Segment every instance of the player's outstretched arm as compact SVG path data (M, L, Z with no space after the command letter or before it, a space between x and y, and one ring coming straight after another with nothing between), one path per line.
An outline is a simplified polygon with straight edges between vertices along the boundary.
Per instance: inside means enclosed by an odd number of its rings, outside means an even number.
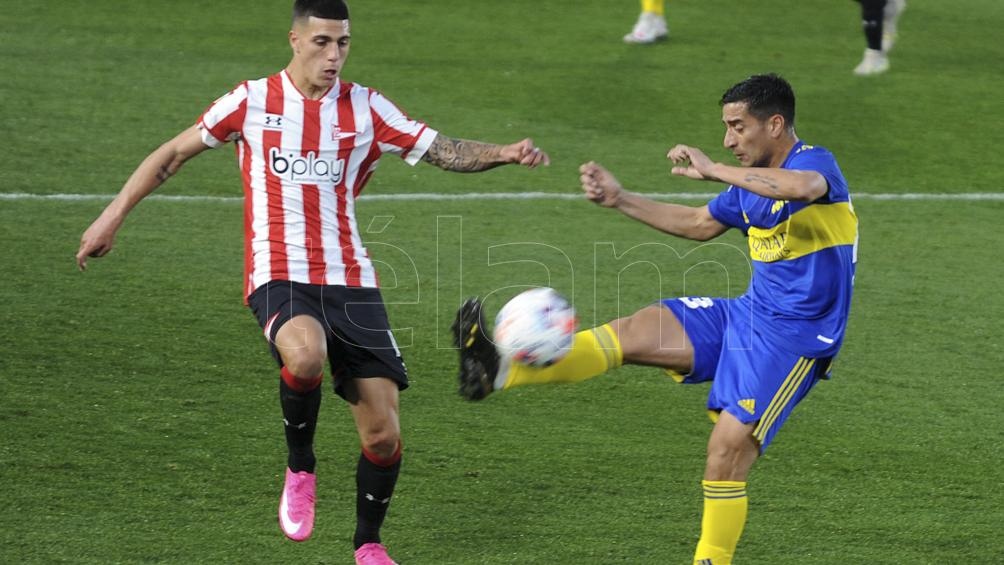
M706 241L724 233L729 228L715 219L708 210L708 206L692 207L655 201L625 190L618 180L602 166L594 162L587 162L580 167L580 179L586 198L599 205L616 209L628 216L663 232L693 240Z
M479 172L507 164L517 164L531 168L550 163L548 155L535 146L530 138L508 145L499 145L475 141L451 138L438 134L423 157L425 161L447 171L462 172Z
M115 235L127 215L138 202L151 193L179 170L187 160L209 148L202 140L197 126L192 126L161 146L145 158L125 183L117 196L87 229L82 236L76 260L80 270L86 270L88 257L101 257L107 254L113 247Z
M667 153L667 157L677 165L672 168L673 174L699 180L710 180L738 186L762 196L773 199L811 202L825 195L828 189L828 184L824 177L817 172L763 167L737 167L714 162L698 149L684 145L677 145Z

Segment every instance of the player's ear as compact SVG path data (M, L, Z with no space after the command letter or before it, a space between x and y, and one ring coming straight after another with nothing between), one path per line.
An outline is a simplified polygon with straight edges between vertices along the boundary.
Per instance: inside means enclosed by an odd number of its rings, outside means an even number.
M779 114L774 114L769 119L769 131L772 137L779 138L785 130L786 126L784 117Z
M298 36L295 30L291 29L288 33L288 37L290 46L294 53L299 53L298 40Z

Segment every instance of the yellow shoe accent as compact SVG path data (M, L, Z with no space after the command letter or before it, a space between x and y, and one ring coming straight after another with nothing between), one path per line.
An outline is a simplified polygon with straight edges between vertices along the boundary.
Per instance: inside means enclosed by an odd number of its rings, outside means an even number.
M469 347L472 346L475 340L475 334L479 328L478 324L474 324L470 330L468 339L466 340L465 347Z
M458 382L460 395L469 400L481 400L494 390L494 383L500 372L500 358L491 339L484 333L483 308L479 299L472 298L465 301L458 310L455 321L451 327L453 343L459 350L459 363Z

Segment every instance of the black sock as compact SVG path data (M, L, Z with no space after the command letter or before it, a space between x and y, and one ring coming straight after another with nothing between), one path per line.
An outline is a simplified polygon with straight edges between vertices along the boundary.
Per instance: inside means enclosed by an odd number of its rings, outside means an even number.
M357 490L357 523L354 539L354 545L356 549L367 543L380 543L380 528L384 520L398 476L400 468L400 446L395 457L391 457L394 462L387 466L382 466L375 463L368 458L365 453L360 456L356 474Z
M884 11L886 0L861 0L862 12L862 23L868 48L875 50L881 50L882 46L883 25Z
M312 447L321 398L321 387L317 386L308 392L299 392L291 388L284 380L280 378L280 401L283 413L286 441L289 452L288 459L288 466L294 472L306 471L312 473L315 469L316 459Z

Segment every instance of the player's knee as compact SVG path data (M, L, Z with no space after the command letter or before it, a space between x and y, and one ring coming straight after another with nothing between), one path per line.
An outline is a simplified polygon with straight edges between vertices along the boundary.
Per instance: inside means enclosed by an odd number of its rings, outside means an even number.
M288 371L299 381L307 382L316 380L318 376L322 374L323 366L326 356L315 352L312 354L307 351L303 351L288 356L284 355L284 363Z
M389 429L375 430L367 432L362 435L362 448L368 452L382 459L390 459L397 451L400 441L400 433L397 429L387 428Z
M659 366L683 372L690 371L692 364L692 348L688 350L686 339L672 313L663 307L658 305L644 308L628 317L618 319L611 323L617 334L622 350L625 362ZM667 321L666 316L672 318Z
M719 437L709 442L707 450L707 460L705 476L705 480L746 480L749 471L759 454L758 445L749 437L723 438Z
M707 451L707 457L709 461L713 461L720 464L726 464L737 459L743 450L738 445L721 442L709 444Z
M643 320L639 319L639 312L627 317L614 320L611 324L616 333L622 349L623 356L625 360L632 360L646 354L651 348L644 338L644 328L645 324Z
M704 480L745 480L749 468L740 463L742 459L738 450L731 450L725 448L709 449Z
M396 453L399 443L399 436L396 434L392 435L389 434L385 435L371 436L363 439L363 449L372 454L382 459L390 459Z
M322 373L324 364L327 359L327 344L324 329L316 319L301 315L293 318L282 325L276 333L274 343L281 357L284 366L299 380L315 380Z

